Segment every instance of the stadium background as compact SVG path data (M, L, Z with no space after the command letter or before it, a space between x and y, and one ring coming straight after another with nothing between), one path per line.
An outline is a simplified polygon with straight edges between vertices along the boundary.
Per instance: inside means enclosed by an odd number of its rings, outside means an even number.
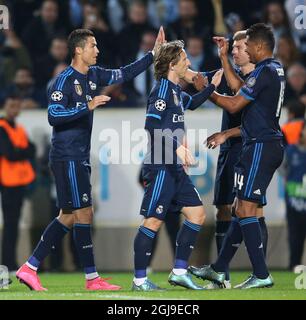
M150 46L150 35L162 23L165 27L168 40L179 38L185 39L187 52L191 57L192 68L196 70L209 70L219 67L217 53L210 39L213 34L222 34L229 37L237 30L242 29L255 22L264 21L272 26L278 42L275 54L283 63L288 77L295 72L301 72L300 80L288 79L285 102L295 98L306 102L306 73L304 68L306 53L306 30L299 30L294 27L295 14L294 8L305 1L255 1L195 1L183 0L146 1L147 6L144 11L140 1L50 1L13 1L0 1L8 6L11 20L10 29L0 31L0 75L1 87L0 102L4 100L6 95L13 92L19 94L23 100L23 111L18 121L25 126L37 148L36 163L37 180L30 188L23 210L18 247L18 259L21 264L32 250L33 235L41 232L51 219L50 202L52 195L52 186L50 178L46 172L46 147L50 138L51 128L48 124L45 91L48 81L69 62L63 39L73 28L86 27L94 29L100 51L99 65L114 68L132 61L141 55ZM138 214L142 193L137 181L139 165L101 165L98 156L104 149L99 137L101 130L111 128L121 131L122 121L130 121L132 128L143 128L146 90L135 81L122 86L115 86L103 92L112 96L112 104L95 112L91 160L93 168L92 181L96 213L94 237L97 268L107 270L131 270L133 262L132 242L140 219ZM269 189L266 215L269 228L268 264L275 268L286 268L288 263L288 252L282 179L276 174ZM214 226L214 208L211 204L216 162L218 150L208 152L207 173L192 177L204 201L208 216L208 221L201 233L191 260L195 263L207 263L215 257ZM221 111L208 102L201 110L185 115L188 128L206 128L210 134L219 130L221 122ZM171 264L170 246L163 229L152 267L157 270L167 270ZM243 245L233 263L233 267L242 268L250 266ZM66 242L65 270L71 270L72 266L69 248ZM286 122L286 109L282 115L282 123ZM123 144L123 153L128 152ZM134 10L128 11L130 4ZM191 93L193 88L186 87Z

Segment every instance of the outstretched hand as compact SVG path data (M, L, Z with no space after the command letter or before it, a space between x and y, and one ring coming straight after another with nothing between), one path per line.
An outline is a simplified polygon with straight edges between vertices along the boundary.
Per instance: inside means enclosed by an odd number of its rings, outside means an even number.
M194 86L196 90L201 91L208 85L208 81L207 77L204 77L202 73L198 72L192 79L193 86Z
M160 48L163 43L166 43L165 33L163 27L164 26L161 26L158 33L155 43L153 50L156 53Z
M218 48L219 57L221 58L223 56L227 56L229 49L229 40L224 37L216 36L214 38L213 36L213 41L217 44Z

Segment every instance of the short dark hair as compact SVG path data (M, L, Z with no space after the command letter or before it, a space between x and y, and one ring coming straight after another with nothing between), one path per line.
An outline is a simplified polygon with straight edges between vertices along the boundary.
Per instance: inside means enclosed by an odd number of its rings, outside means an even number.
M91 30L87 29L77 29L73 31L72 31L69 36L68 39L68 48L71 58L74 58L75 54L75 50L77 46L78 47L84 48L85 44L86 41L88 37L94 37L94 33Z
M168 74L169 70L169 64L172 62L174 65L177 64L180 58L180 54L184 48L184 42L181 40L175 40L177 41L173 41L163 44L160 48L156 54L154 61L154 73L156 80L160 80L162 78L166 78Z
M267 25L263 23L255 23L257 24L253 24L249 29L248 27L246 34L249 38L249 40L254 41L260 41L265 43L272 52L273 52L275 44L275 39L272 31L270 27Z
M287 102L286 105L285 105L288 111L288 113L290 113L292 114L294 118L304 118L305 114L305 105L300 101L296 99L292 99Z

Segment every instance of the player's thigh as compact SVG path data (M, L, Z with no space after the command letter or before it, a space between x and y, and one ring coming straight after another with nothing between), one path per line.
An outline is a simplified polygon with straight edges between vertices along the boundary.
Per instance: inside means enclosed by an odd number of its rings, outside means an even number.
M272 141L274 142L254 143L245 146L242 151L241 157L235 167L234 187L236 191L236 195L238 199L256 203L262 206L266 205L266 191L272 179L273 175L282 161L283 155L283 147L281 141Z
M214 190L214 198L213 203L217 208L217 209L221 206L227 206L223 212L222 207L219 213L221 219L225 219L230 218L231 214L231 210L226 210L233 203L235 196L234 189L233 191L234 183L234 167L238 160L241 149L238 146L226 151L221 151L219 155L216 174Z
M145 219L154 218L163 221L171 204L173 197L175 193L176 183L175 176L164 167L144 167L143 171L143 175L145 190L143 199L140 210L140 214L144 216Z
M172 205L180 206L182 208L181 212L183 213L187 220L197 224L203 224L206 216L201 197L200 197L199 193L193 184L189 176L184 172L182 172L179 180L177 192L173 200Z
M91 189L90 177L91 171L90 164L86 161L55 161L50 163L50 167L55 179L56 190L57 194L57 207L68 211L72 211L83 208L92 206Z

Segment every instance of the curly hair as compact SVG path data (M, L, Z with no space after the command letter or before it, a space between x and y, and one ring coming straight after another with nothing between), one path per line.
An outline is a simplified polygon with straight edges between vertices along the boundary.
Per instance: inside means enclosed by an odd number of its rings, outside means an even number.
M180 59L180 54L184 48L184 42L181 40L175 40L177 41L172 41L168 43L163 44L160 48L156 54L154 61L154 75L156 79L156 80L160 80L162 78L166 78L168 74L169 70L169 64L171 63L174 65L178 63Z

